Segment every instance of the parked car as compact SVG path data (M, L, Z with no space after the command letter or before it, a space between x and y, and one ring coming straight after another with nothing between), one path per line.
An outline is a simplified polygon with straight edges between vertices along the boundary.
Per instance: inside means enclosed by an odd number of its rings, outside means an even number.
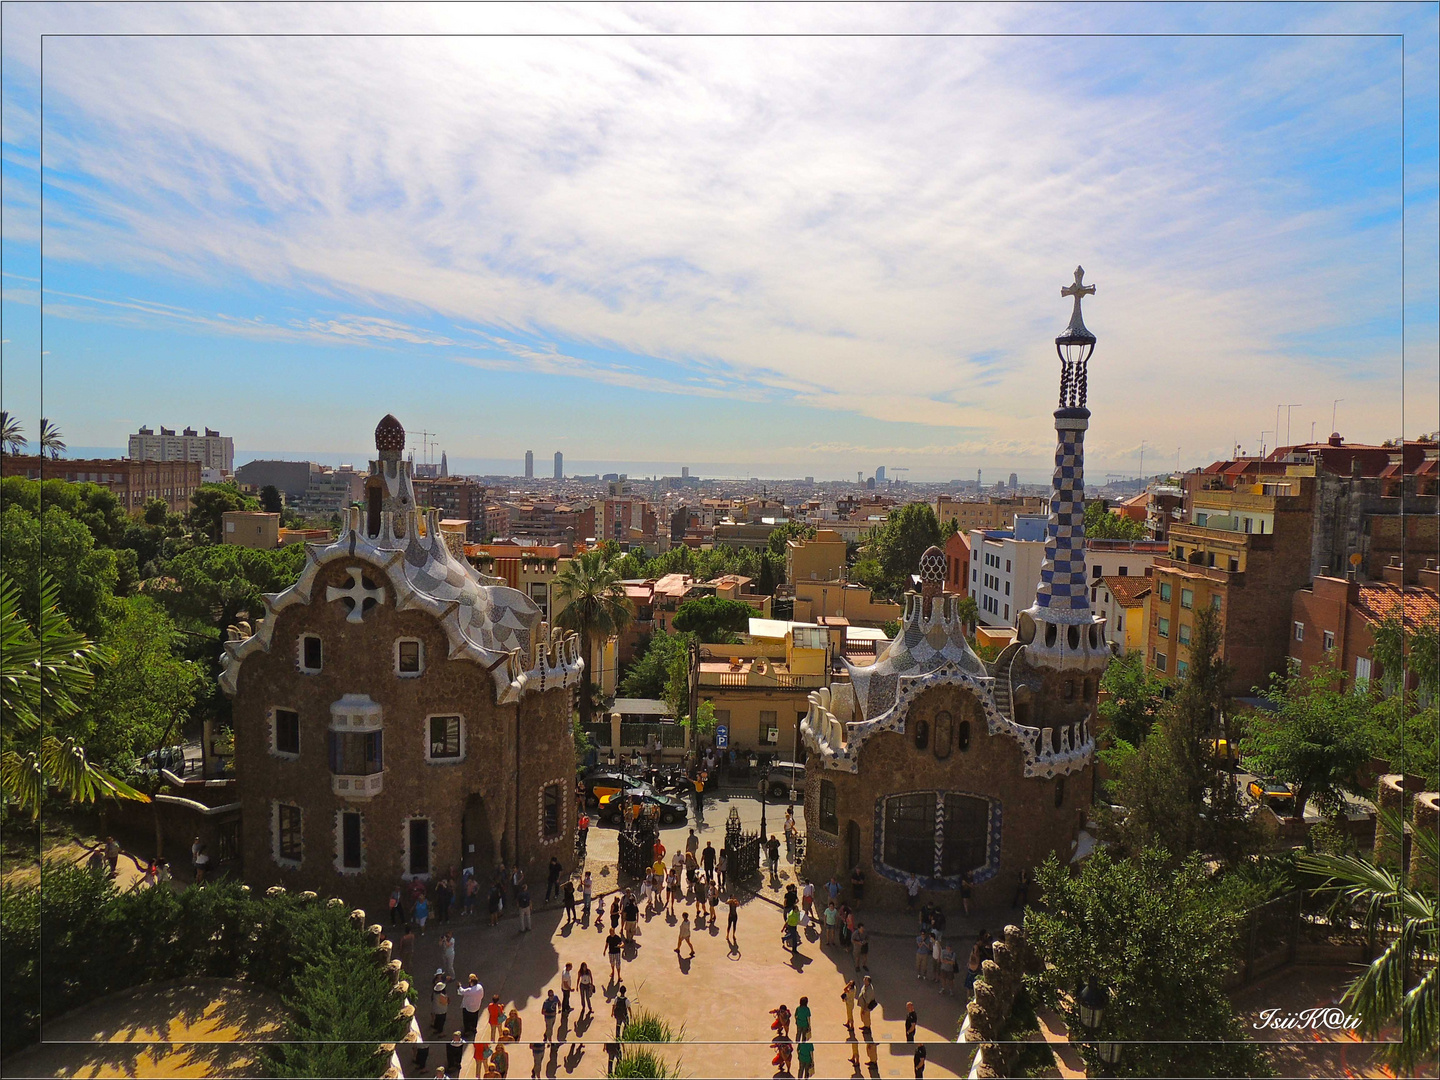
M1209 745L1212 757L1216 764L1223 768L1233 771L1239 768L1240 763L1239 759L1238 748L1223 738L1210 739Z
M182 777L186 769L185 748L182 744L163 747L145 754L140 759L138 765L141 775L153 776L159 770L168 770Z
M587 807L594 809L602 805L602 801L615 794L642 785L642 781L618 769L612 768L600 768L587 771L582 777L585 788L585 799Z
M775 800L788 799L791 788L804 789L805 765L786 761L775 761L770 764L769 768L759 786L762 792L767 792L770 798Z
M687 804L681 799L658 792L647 785L640 784L633 787L622 793L615 793L601 798L599 813L601 819L615 825L622 824L625 812L635 798L639 798L645 807L656 806L659 810L659 818L662 825L683 824L687 818Z
M1274 779L1257 777L1251 780L1247 785L1246 791L1256 802L1270 807L1278 812L1293 813L1294 801L1294 793L1288 784Z

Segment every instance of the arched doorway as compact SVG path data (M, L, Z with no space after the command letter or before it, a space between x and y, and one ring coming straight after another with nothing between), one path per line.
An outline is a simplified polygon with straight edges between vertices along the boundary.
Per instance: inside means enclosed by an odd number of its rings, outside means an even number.
M844 868L847 872L861 863L861 838L859 824L852 819L847 822L844 850Z
M473 868L482 880L487 880L485 874L494 864L491 835L484 799L479 793L471 793L466 801L462 817L461 844L461 868Z

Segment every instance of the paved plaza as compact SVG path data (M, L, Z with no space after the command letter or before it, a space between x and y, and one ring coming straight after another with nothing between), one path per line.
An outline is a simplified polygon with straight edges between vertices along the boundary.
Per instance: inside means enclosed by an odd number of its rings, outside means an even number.
M796 880L795 867L783 857L780 879L742 896L736 949L726 943L721 912L718 926L702 921L694 932L695 958L676 956L678 915L641 916L635 947L626 949L623 976L633 1009L653 1010L683 1034L683 1041L666 1052L687 1076L772 1077L770 1011L783 1001L793 1011L801 995L810 997L818 1076L852 1076L841 990L855 970L847 949L821 946L817 932L808 932L795 959L779 940L783 886ZM510 1076L527 1076L533 1060L528 1043L544 1032L540 1006L550 988L558 992L564 963L588 963L596 977L595 1016L590 1022L566 1016L541 1070L544 1076L596 1077L606 1075L605 1043L614 1035L609 1003L614 995L601 933L590 919L567 925L560 902L539 905L545 887L530 883L537 902L533 931L522 934L513 916L492 928L483 914L430 925L408 966L422 986L439 965L438 938L447 927L456 937L456 975L477 974L487 993L520 1010L524 1025L520 1045L511 1052ZM906 1001L915 1002L919 1039L927 1043L927 1076L962 1076L969 1068L969 1049L955 1043L964 998L940 995L938 983L918 981L914 972L916 918L906 913L860 913L871 935L870 968L879 1003L871 1027L876 1066L868 1065L869 1049L859 1030L863 1076L913 1076L913 1045L904 1041ZM707 800L706 825L697 830L702 848L707 840L720 848L729 806L737 806L748 831L759 821L760 803L746 795ZM616 830L608 827L591 830L587 866L596 881L596 894L616 890ZM981 926L997 928L1019 913L996 913L988 923L951 914L946 934L966 951ZM684 848L687 826L661 830L668 851ZM766 809L768 830L779 835L784 804ZM429 1033L428 993L422 993L418 1018ZM435 1046L426 1076L443 1060L443 1048ZM459 1004L452 1004L450 1029L459 1027ZM467 1061L463 1076L474 1076L474 1064Z

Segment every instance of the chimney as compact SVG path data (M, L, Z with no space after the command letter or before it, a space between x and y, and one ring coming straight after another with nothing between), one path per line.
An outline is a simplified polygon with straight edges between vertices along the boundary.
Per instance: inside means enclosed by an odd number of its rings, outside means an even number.
M1338 432L1332 432L1328 439L1328 445L1335 447L1339 447L1343 445L1343 439Z
M1404 568L1398 556L1391 556L1388 565L1382 568L1382 580L1387 583L1399 586L1404 586Z

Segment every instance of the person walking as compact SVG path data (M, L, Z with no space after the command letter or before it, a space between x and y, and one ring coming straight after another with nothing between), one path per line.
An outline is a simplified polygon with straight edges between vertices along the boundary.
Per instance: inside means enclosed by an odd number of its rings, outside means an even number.
M858 990L856 984L853 980L847 980L840 996L846 1011L845 1027L853 1034L854 1030L854 1011L858 998Z
M910 1001L906 1003L905 1026L905 1041L912 1044L915 1040L915 1036L918 1024L918 1018L914 1002Z
M467 1041L473 1039L478 1028L481 1009L484 1001L484 987L478 980L475 974L471 973L466 985L460 987L462 1014L462 1033Z
M429 902L423 894L414 902L413 913L413 921L419 928L420 935L424 936L427 922L429 917Z
M780 852L780 842L773 833L767 842L767 857L769 873L773 879L778 876Z
M623 946L623 939L613 929L606 939L606 951L610 966L612 983L619 983L621 976L621 957Z
M561 896L566 915L566 926L576 921L575 905L576 897L575 883L572 878L567 878L564 882L561 889Z
M588 921L590 917L590 908L593 895L593 881L591 872L587 869L583 876L581 887L582 909L581 915L583 924L588 926Z
M570 1000L574 987L574 978L573 963L567 962L561 974L561 1013L568 1014L571 1010Z
M479 882L472 872L465 876L463 893L464 897L462 912L464 916L473 916L478 903Z
M809 1040L811 1033L812 1012L808 1002L808 996L802 996L794 1013L797 1041Z
M804 886L801 897L802 908L806 916L812 920L816 917L816 913L814 909L816 889L813 882L807 881Z
M914 1075L917 1078L923 1078L927 1055L927 1050L924 1043L921 1043L916 1046L913 1057Z
M782 942L792 950L792 956L797 955L800 942L799 927L801 916L798 906L791 908L785 913L782 932Z
M533 1056L533 1063L531 1076L532 1080L540 1080L542 1073L543 1059L545 1048L545 1043L541 1042L535 1042L530 1044L530 1048Z
M562 867L557 857L552 855L547 872L547 884L544 902L548 904L553 896L557 898L560 894L560 881L562 874Z
M532 930L531 915L531 899L529 889L522 876L518 886L517 897L517 909L519 914L520 934Z
M841 887L835 875L833 873L826 886L826 891L829 902L838 904Z
M399 944L398 958L403 965L407 964L413 956L415 940L414 926L407 923L404 933L401 937Z
M701 862L706 880L710 882L714 879L717 860L717 855L712 842L707 840L706 845L701 854Z
M560 1011L560 1000L553 988L548 991L547 996L541 1006L541 1011L545 1029L544 1042L549 1043L553 1038L555 1023Z
M625 985L620 983L617 994L612 1004L612 1016L615 1022L615 1039L619 1039L629 1019L629 1003Z
M107 836L104 845L104 853L106 862L108 866L108 873L111 878L115 878L118 873L118 863L121 852L120 846L113 836ZM194 858L198 858L200 843L197 835L194 850Z
M506 1041L502 1040L495 1044L491 1059L491 1064L495 1074L500 1080L504 1080L508 1076L509 1058Z
M452 1038L446 1046L446 1062L443 1073L446 1078L459 1078L467 1043L466 1039L462 1037L462 1031L453 1032Z
M445 980L437 980L432 988L431 1002L432 1016L432 1037L439 1037L447 1025L448 1018L449 1002Z
M942 948L942 941L938 932L931 935L931 954L928 972L929 979L938 983L941 977L940 972Z
M450 908L454 893L450 877L442 878L436 888L435 897L435 915L437 923L444 924L449 922Z
M704 824L704 801L705 775L702 771L693 783L693 794L696 818L697 822Z
M862 1031L868 1032L871 1026L871 1013L878 1003L870 975L865 975L858 992L857 1003L860 1009Z
M451 979L455 977L454 969L455 955L455 942L452 934L447 931L440 938L440 945L443 969L447 978Z
M955 980L958 967L958 959L956 951L950 943L946 942L941 948L939 964L942 994L954 995Z
M862 868L857 864L851 872L851 889L854 906L858 907L863 897L865 885L865 874Z
M587 963L582 962L577 975L577 985L581 1004L580 1015L593 1015L593 1006L592 1001L594 990L594 977Z
M916 953L915 960L917 980L925 980L928 975L928 969L932 951L932 946L929 934L922 930L916 937Z
M581 811L577 823L576 858L584 859L587 852L588 833L591 823L588 813Z
M503 895L499 882L493 884L487 899L487 908L491 927L497 925L503 908Z
M639 906L631 891L627 889L622 906L622 913L625 939L629 944L634 942L639 913Z
M835 945L838 916L838 912L833 899L827 906L823 914L822 945Z
M854 970L858 973L864 967L868 966L868 941L868 934L862 922L856 926L851 936L852 955L854 964Z
M814 1044L807 1039L801 1039L796 1046L796 1058L798 1065L797 1077L801 1080L807 1080L815 1075L814 1052Z
M680 955L682 945L689 948L689 957L694 958L695 951L691 937L691 926L689 912L685 911L682 915L675 952Z
M505 1020L505 1011L498 995L493 995L488 1005L488 1022L491 1042L498 1041L501 1036Z
M720 886L712 879L708 886L706 899L707 903L709 924L712 928L715 924L717 911L720 901Z
M740 924L740 902L732 892L729 899L725 901L725 906L730 909L725 916L725 940L736 947L740 948L740 941L738 932Z

